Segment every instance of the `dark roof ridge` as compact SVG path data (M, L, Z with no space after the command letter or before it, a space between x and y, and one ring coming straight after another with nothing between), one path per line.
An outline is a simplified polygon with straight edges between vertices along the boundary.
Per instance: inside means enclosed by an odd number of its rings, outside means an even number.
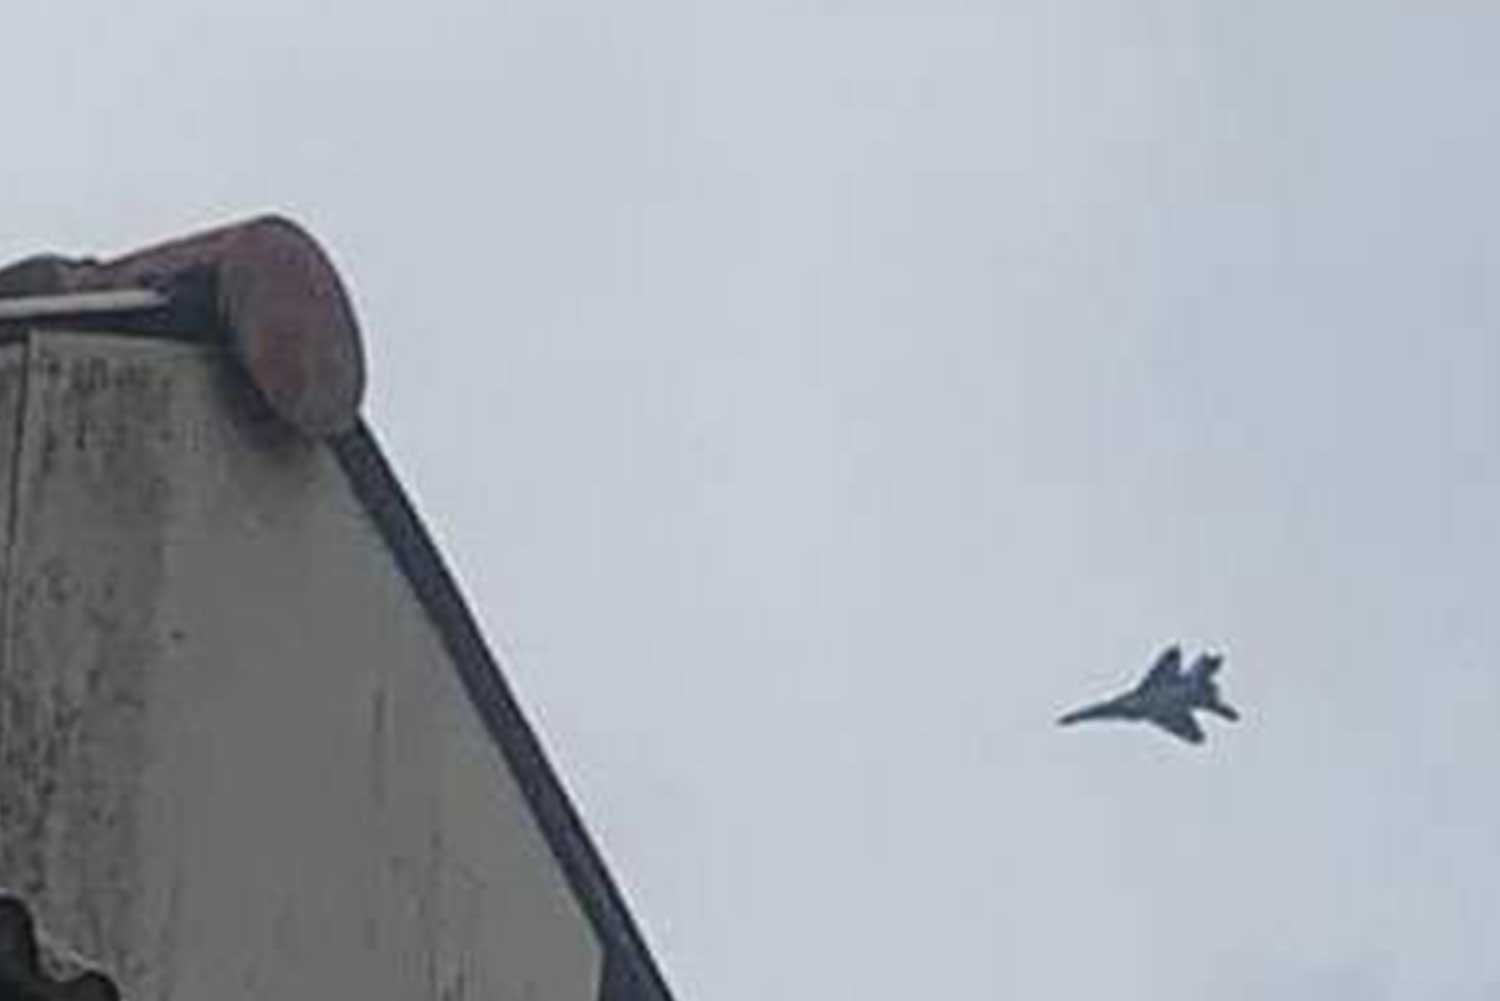
M550 848L603 945L605 954L599 1001L671 1001L672 995L621 893L503 675L457 585L366 423L362 420L354 429L329 441L358 498L374 522L453 659L471 701L516 778Z

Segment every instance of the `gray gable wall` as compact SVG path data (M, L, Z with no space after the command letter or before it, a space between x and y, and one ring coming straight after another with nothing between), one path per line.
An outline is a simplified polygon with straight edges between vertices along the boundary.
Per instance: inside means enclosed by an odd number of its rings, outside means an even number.
M0 883L27 902L51 941L119 981L127 997L203 999L304 997L667 1000L669 993L622 899L455 587L367 427L315 444L267 416L216 348L149 338L32 331L0 348Z

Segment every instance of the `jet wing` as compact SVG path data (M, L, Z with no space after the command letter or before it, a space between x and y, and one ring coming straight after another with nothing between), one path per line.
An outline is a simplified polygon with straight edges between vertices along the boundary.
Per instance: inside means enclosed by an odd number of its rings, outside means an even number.
M1162 652L1139 687L1143 689L1151 687L1180 676L1181 668L1181 651L1178 646L1173 645Z
M1150 718L1155 723L1174 735L1190 743L1199 744L1204 741L1204 734L1194 718L1186 708Z

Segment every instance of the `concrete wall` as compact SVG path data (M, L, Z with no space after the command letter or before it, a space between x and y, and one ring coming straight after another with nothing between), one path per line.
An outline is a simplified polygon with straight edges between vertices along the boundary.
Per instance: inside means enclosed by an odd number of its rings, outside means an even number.
M437 633L327 447L291 437L257 413L216 351L146 339L50 333L0 347L0 882L29 900L47 931L118 978L128 997L214 1001L336 997L595 1000L603 958L601 947L516 784L473 710Z

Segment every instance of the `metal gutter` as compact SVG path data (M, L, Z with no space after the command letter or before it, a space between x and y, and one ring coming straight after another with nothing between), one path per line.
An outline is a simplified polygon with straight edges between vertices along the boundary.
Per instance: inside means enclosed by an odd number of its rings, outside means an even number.
M171 299L165 294L156 290L140 288L0 298L0 322L8 322L66 317L129 313L162 309L169 305Z

